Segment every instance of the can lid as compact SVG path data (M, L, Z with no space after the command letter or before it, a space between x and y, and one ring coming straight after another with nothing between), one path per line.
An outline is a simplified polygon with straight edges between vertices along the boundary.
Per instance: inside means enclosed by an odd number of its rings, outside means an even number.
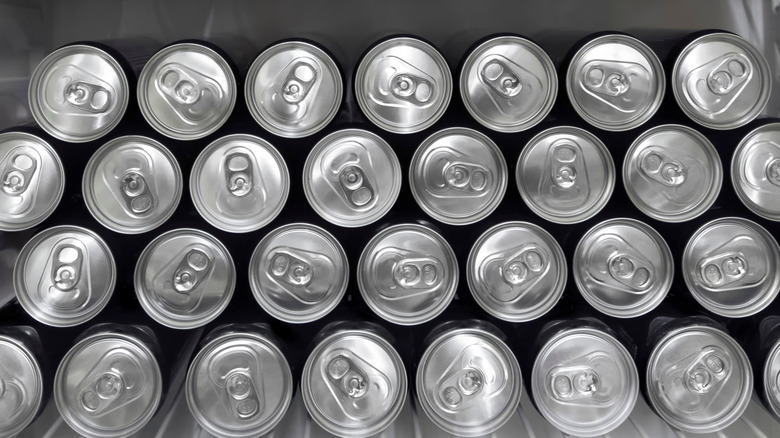
M434 47L416 38L398 37L383 41L371 48L358 65L355 76L355 97L362 111L369 120L379 127L390 132L404 134L419 132L429 127L441 118L449 104L452 92L452 76L446 60Z
M486 312L502 320L513 322L523 322L533 320L547 313L558 301L562 295L566 284L567 272L567 265L564 253L557 241L547 232L539 226L526 222L505 222L492 227L479 237L470 251L467 264L467 281L473 297Z
M32 352L22 343L10 336L0 335L0 435L4 436L13 437L20 433L33 421L40 410L43 397L43 381L42 372L38 362Z
M319 131L329 124L337 114L343 98L343 86L341 73L335 61L322 49L312 44L302 41L287 41L272 46L260 54L249 68L245 88L245 98L253 118L264 128L274 134L289 138L298 138L311 135Z
M373 436L385 430L398 416L407 398L407 376L402 360L392 345L380 336L368 330L348 329L336 332L320 342L308 358L301 377L301 391L306 409L317 424L330 433L342 437L358 437Z
M774 415L780 417L780 340L773 345L767 356L764 366L764 373L763 377L764 387L764 396L768 403L770 409Z
M768 220L780 221L780 123L770 123L754 130L744 137L734 152L731 164L731 176L734 189L743 204L756 214Z
M158 132L168 137L180 140L193 140L203 138L219 129L227 120L232 112L237 98L237 82L231 67L224 58L212 49L198 43L177 43L162 49L152 56L145 65L139 77L137 97L142 114L148 123Z
M714 203L720 192L723 177L721 161L715 148L707 138L693 129L680 125L663 125L652 128L638 137L627 151L623 169L623 179L627 194L637 208L647 215L655 219L667 222L680 222L692 219L707 211Z
M230 332L213 339L194 358L188 372L185 388L187 403L194 418L209 434L229 438L249 438L263 436L277 426L284 416L291 402L293 391L293 380L290 368L283 354L275 344L258 333Z
M68 327L81 324L93 318L106 306L113 293L116 280L116 266L111 251L103 239L95 233L84 228L73 226L57 226L43 231L32 238L22 249L15 264L13 278L17 299L27 313L43 324L58 327Z
M63 47L51 53L39 63L31 77L28 92L28 98L32 114L36 122L49 134L60 140L77 143L92 141L104 136L119 124L126 111L129 100L129 86L126 74L116 59L106 52L93 46L76 44Z
M753 374L746 354L735 340L720 330L707 326L694 325L671 331L653 349L647 368L648 395L651 403L658 414L672 426L686 432L699 433L713 433L723 429L738 419L746 409L752 396Z
M685 248L681 261L684 280L693 297L705 308L718 315L737 318L750 316L759 312L772 303L780 291L780 247L772 234L758 224L743 218L732 217L717 219L702 226L691 238Z
M692 120L701 125L713 129L733 129L744 125L756 118L765 108L771 95L772 79L771 73L767 60L755 46L740 36L730 33L710 33L696 39L684 48L676 60L672 75L672 87L675 98L679 106Z
M671 251L661 235L651 227L637 220L622 218L616 218L599 223L589 230L578 243L573 258L573 272L576 285L585 300L600 312L613 317L622 318L630 318L645 314L655 308L664 299L671 287L673 277L674 265Z
M445 310L452 300L456 292L459 278L457 260L452 248L443 237L428 227L416 224L398 224L384 229L371 239L361 254L357 267L357 280L359 289L365 302L377 315L390 322L401 325L416 325L431 320Z
M85 203L92 216L105 227L119 233L128 234L136 234L146 232L158 227L172 216L180 201L183 188L182 172L176 159L166 147L151 138L131 135L113 139L104 145L94 153L87 164L83 174L82 189Z
M59 204L63 194L65 179L64 169L59 157L52 147L43 138L22 132L5 132L0 135L0 179L2 186L0 193L0 230L9 232L29 229L39 224L49 217Z
M576 436L592 437L608 434L624 422L632 412L639 394L639 379L637 369L631 356L624 346L612 336L598 329L582 327L565 330L557 334L545 344L534 362L532 380L534 400L542 415L556 427L565 433Z
M253 231L265 226L278 216L285 204L289 193L290 179L286 164L280 153L268 142L256 136L245 134L234 134L215 140L200 153L192 167L189 184L193 203L202 217L213 226L224 231L240 233Z
M595 215L605 206L612 194L615 183L615 170L613 160L606 146L594 135L582 129L568 126L561 126L548 129L538 134L530 140L521 153L518 161L516 173L517 186L525 203L534 213L549 221L562 224L580 223Z
M419 406L432 422L448 433L459 436L470 437L489 435L497 430L507 422L519 407L522 390L521 370L515 356L506 344L493 334L477 328L460 328L444 332L430 344L421 357L416 374L416 391Z
M410 186L414 197L421 209L435 219L451 225L464 225L474 223L488 216L498 207L506 191L508 176L507 166L502 153L491 139L478 131L466 128L448 128L430 135L418 148L411 161L409 174Z

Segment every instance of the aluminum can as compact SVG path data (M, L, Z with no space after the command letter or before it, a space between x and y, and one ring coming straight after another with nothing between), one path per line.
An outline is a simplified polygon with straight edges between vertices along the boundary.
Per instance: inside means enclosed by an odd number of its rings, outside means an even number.
M612 158L605 145L594 135L580 128L564 126L547 129L530 140L521 153L517 163L516 174L517 186L526 205L535 213L544 219L561 224L569 224L582 222L594 216L605 206L612 194L615 183L615 170Z
M357 67L355 75L355 97L362 111L369 120L380 128L393 133L406 134L421 131L431 126L442 117L450 102L453 87L450 69L444 57L431 45L418 39L409 37L396 37L378 43L365 54Z
M46 392L43 373L39 360L40 350L40 342L37 332L31 327L1 327L0 332L0 437L14 437L21 433L28 425L32 423L41 411L44 404L44 393Z
M506 191L508 176L507 165L501 152L492 140L480 132L466 128L448 128L430 135L417 149L410 164L409 181L413 196L422 210L436 220L452 225L465 225L474 223L483 219L489 215L498 207Z
M734 190L744 205L754 213L768 220L780 221L780 123L771 123L758 128L749 133L740 143L734 152L731 164L731 177Z
M470 52L464 61L460 76L460 93L466 108L475 120L491 130L508 133L524 131L534 126L544 119L551 111L557 95L558 83L555 65L543 49L531 41L522 37L506 35L492 38L482 43Z
M106 306L114 291L117 270L111 251L103 239L95 233L84 228L66 225L50 228L34 236L22 249L14 266L13 281L18 301L29 315L43 324L56 327L68 327L81 324L93 318Z
M302 223L295 223L280 227L272 231L262 239L253 252L249 265L249 282L253 295L263 309L275 318L290 323L306 323L316 321L332 311L341 301L345 294L349 279L349 264L345 251L336 238L325 230L314 225Z
M457 260L452 248L442 236L430 228L416 224L398 224L386 228L373 237L362 252L357 267L357 281L360 292L367 305L380 317L390 322L401 325L417 325L433 319L446 309L454 297L459 279Z
M655 219L666 222L683 222L697 217L709 209L714 203L719 194L723 179L721 162L717 151L708 139L693 129L679 125L663 125L650 129L638 137L627 151L623 169L623 179L626 191L633 204L646 215Z
M560 246L554 238L541 227L527 222L505 222L494 226L481 235L476 241L469 254L466 275L469 288L476 302L489 314L503 320L513 322L524 322L538 318L548 312L558 301L562 295L566 284L567 272L566 258Z
M245 87L245 98L250 111L255 121L268 131L281 137L294 138L306 137L320 131L331 122L338 112L343 99L344 88L340 69L334 60L321 48L311 43L303 41L285 41L272 46L260 54L251 65L248 72Z
M707 34L695 39L682 50L675 63L672 74L672 87L676 101L685 114L698 124L713 129L732 129L745 125L754 119L763 111L769 100L771 93L772 75L766 58L754 45L736 34L716 32Z
M280 153L269 143L261 138L245 134L234 134L215 140L201 152L192 167L189 185L193 203L202 217L213 226L224 231L239 233L254 231L266 225L278 216L285 204L289 193L290 179L286 164Z
M759 354L751 357L757 377L757 389L770 412L780 419L780 316L772 315L763 319L758 326L758 333L759 345L757 349ZM755 332L749 334L755 339Z
M696 231L687 244L682 257L681 264L685 283L692 295L704 308L718 315L735 318L751 316L759 312L772 303L780 291L780 247L772 234L758 224L743 218L730 217L717 219L706 224Z
M377 135L367 131L356 129L346 129L330 134L318 142L307 157L303 172L303 185L306 198L316 213L329 222L344 227L359 227L373 223L385 215L395 203L400 192L401 182L401 170L399 161L389 144Z
M183 177L178 163L172 153L160 143L148 137L136 136L124 136L109 141L93 154L85 168L82 181L82 191L87 208L94 218L109 230L124 234L137 234L153 230L165 222L172 216L180 201L183 189Z

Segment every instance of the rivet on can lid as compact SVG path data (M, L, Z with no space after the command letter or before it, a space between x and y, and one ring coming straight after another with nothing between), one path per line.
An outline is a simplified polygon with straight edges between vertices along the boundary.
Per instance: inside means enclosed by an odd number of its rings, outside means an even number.
M42 371L38 362L34 355L23 343L11 336L0 334L0 435L6 437L13 437L20 433L33 421L40 410L43 399L44 388Z
M731 176L734 189L743 204L756 214L768 220L780 221L780 123L770 123L754 130L744 137L734 152L731 164Z

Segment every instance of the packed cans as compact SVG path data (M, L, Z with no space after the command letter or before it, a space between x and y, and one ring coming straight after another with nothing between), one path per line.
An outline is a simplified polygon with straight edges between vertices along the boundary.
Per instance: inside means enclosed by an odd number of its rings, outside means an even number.
M0 331L0 436L7 437L14 437L18 435L37 417L45 403L44 394L49 392L45 386L40 360L40 340L36 331L31 327L2 327Z
M731 178L734 189L741 201L754 213L768 220L780 221L780 123L770 123L751 131L740 143L735 150L731 164Z

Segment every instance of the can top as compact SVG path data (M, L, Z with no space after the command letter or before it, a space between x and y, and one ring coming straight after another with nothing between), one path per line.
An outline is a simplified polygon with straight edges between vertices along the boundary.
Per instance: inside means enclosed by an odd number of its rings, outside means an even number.
M416 224L398 224L384 229L371 239L362 253L357 266L357 280L359 289L365 302L377 315L390 322L401 325L416 325L431 320L445 310L454 297L458 283L458 269L456 257L451 247L443 237L428 227Z
M34 227L48 218L58 205L63 195L65 179L64 169L59 157L52 147L43 138L22 132L5 132L0 135L0 179L2 186L0 193L0 231L20 231Z
M452 76L446 60L434 47L416 38L404 37L396 37L382 42L371 48L358 65L355 76L355 97L361 109L368 119L380 128L391 132L404 134L418 132L431 126L444 114L450 102L452 91Z
M129 86L126 74L116 59L106 52L94 46L77 44L66 46L54 51L40 62L31 76L28 94L31 112L36 122L49 134L60 140L77 143L92 141L105 135L118 125L125 113L129 100Z
M176 159L166 147L151 138L131 135L113 139L105 144L92 155L84 171L82 183L82 190L86 206L95 219L107 228L122 234L136 234L146 232L158 227L172 216L179 203L183 189L182 172Z
M202 217L213 226L224 231L240 233L253 231L265 226L278 216L285 204L288 197L290 184L289 172L282 156L270 143L256 136L245 134L233 134L216 140L210 144L200 153L192 167L189 184L193 203Z
M623 345L612 336L600 330L587 327L567 329L557 334L546 343L535 360L532 378L534 400L542 415L556 427L568 435L592 437L608 434L626 420L632 411L639 394L639 379L637 369L631 356Z
M714 129L733 129L744 125L756 118L764 109L768 102L771 94L772 78L768 62L760 51L748 41L737 35L730 33L710 33L696 39L685 47L678 57L673 68L672 81L673 92L679 106L690 118L701 125Z
M41 369L33 353L22 343L10 336L0 334L0 435L12 437L17 435L33 421L40 409L43 397L43 378Z
M527 222L505 222L492 227L479 237L470 251L467 264L467 279L469 288L478 304L488 313L502 320L513 322L523 322L533 320L547 313L558 301L562 295L566 284L567 272L566 258L560 246L554 238L541 227Z
M246 102L253 117L261 126L272 133L283 137L298 138L314 134L329 124L337 114L343 98L343 88L342 77L336 62L324 51L315 45L302 41L287 41L275 45L262 52L251 65L247 74L245 89Z
M534 126L546 117L552 109L558 90L558 84L555 66L550 58L543 49L529 40L515 36L500 36L484 42L474 49L465 60L461 71L460 82L460 92L467 110L482 125L493 130L507 133L524 131Z
M244 332L228 332L212 340L196 355L190 366L185 386L186 397L189 408L197 422L209 433L217 436L233 438L249 438L263 436L277 426L282 419L290 404L293 392L293 380L290 368L283 354L275 344L260 334Z
M126 437L139 431L153 416L159 405L162 392L162 377L158 363L151 350L135 337L123 334L104 332L87 337L75 345L65 356L58 367L54 384L54 398L58 409L65 422L78 433L89 438L105 438Z
M388 143L379 136L368 131L357 129L346 129L329 134L318 142L307 157L303 172L303 183L305 195L311 206L322 218L336 225L347 227L356 227L368 225L383 217L395 203L400 192L401 182L401 168L397 157Z
M305 365L301 379L301 390L305 407L316 423L328 432L341 437L357 437L372 436L385 430L399 415L407 396L407 376L402 360L392 345L380 336L368 330L346 329L332 334L319 343L309 357Z
M517 165L516 176L517 186L524 201L531 210L541 217L552 222L564 224L579 223L595 215L605 206L612 194L615 183L615 170L613 160L606 146L594 135L582 129L568 126L560 126L548 129L538 134L528 142L521 152Z
M770 409L775 415L780 417L780 341L777 341L768 353L763 369L764 395L768 403Z
M626 191L629 197L638 209L652 218L667 222L680 222L692 219L700 215L710 208L719 195L723 177L721 161L715 148L707 138L693 129L680 125L663 125L652 128L639 136L633 143L626 154L623 169L623 178Z
M195 43L177 43L162 49L152 56L142 70L138 84L138 100L141 111L147 121L155 130L168 137L181 140L193 140L202 138L216 131L226 122L233 110L237 97L237 83L233 72L227 61L215 51L203 45Z
M671 331L654 348L649 361L647 371L648 395L651 403L658 414L671 425L685 432L700 433L712 433L722 430L740 417L749 404L753 389L753 374L746 354L735 340L720 330L707 326L694 325Z
M752 131L741 141L734 152L731 164L731 178L736 193L743 203L756 214L768 220L780 221L780 123L770 123Z
M518 408L522 391L521 371L515 356L506 344L493 334L477 328L458 328L441 334L428 346L420 360L416 375L416 391L419 405L432 422L448 433L459 436L470 437L489 435L505 424Z
M772 303L780 291L780 247L772 234L758 224L743 218L732 217L714 220L701 227L690 239L684 250L681 263L685 282L692 295L702 306L716 314L728 317L744 317L756 314Z
M87 229L73 226L57 226L43 231L32 238L22 249L15 264L13 278L17 299L27 313L41 323L56 327L68 327L81 324L93 318L106 306L113 293L116 280L116 266L111 252L106 242L95 233Z

